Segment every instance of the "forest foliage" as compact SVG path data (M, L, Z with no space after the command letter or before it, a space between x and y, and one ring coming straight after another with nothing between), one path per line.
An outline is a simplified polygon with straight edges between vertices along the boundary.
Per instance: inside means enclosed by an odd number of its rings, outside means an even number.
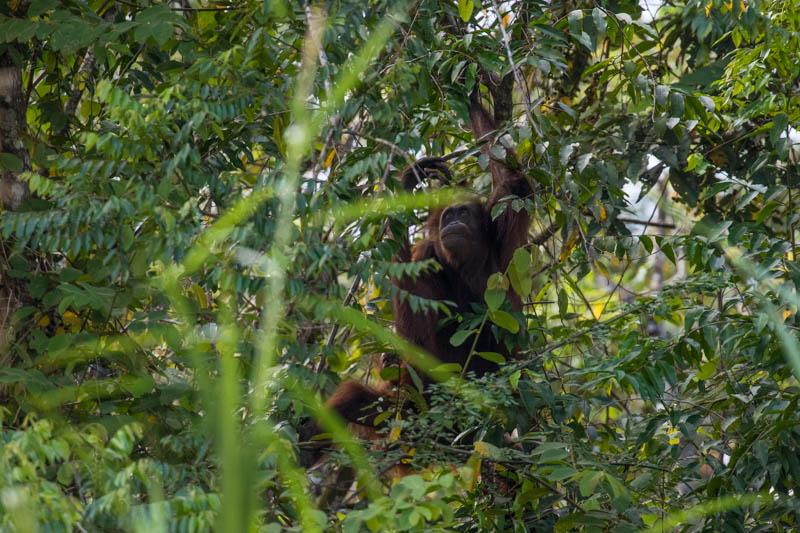
M795 0L686 0L641 4L628 0L360 0L300 1L13 0L0 7L0 71L20 76L19 93L0 102L0 183L23 183L30 193L21 206L0 200L0 327L0 529L11 531L671 531L790 531L798 529L800 357L800 270L796 258L800 100L800 4ZM382 447L356 441L323 404L341 380L378 380L374 358L384 352L419 355L392 332L392 277L438 268L434 262L396 264L386 226L419 228L427 211L460 193L451 186L404 194L394 177L421 155L446 156L464 188L485 196L492 182L468 128L468 95L477 84L502 120L503 141L537 193L510 203L530 212L534 236L555 222L559 231L545 243L521 248L472 314L461 316L454 345L487 327L521 354L490 377L463 379L456 367L413 412L387 418ZM524 312L513 312L497 287L509 286L523 298ZM312 419L320 419L333 445L302 434ZM325 449L330 457L312 472L305 469ZM415 309L435 304L406 294ZM387 476L400 465L409 476ZM14 112L22 126L9 128Z

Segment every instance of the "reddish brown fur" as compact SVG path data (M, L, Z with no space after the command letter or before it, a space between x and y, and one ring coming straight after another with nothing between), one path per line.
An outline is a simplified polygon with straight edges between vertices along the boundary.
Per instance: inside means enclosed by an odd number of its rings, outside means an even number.
M392 396L392 386L388 383L382 383L379 389L370 387L354 381L346 381L341 383L333 395L328 401L328 406L350 422L372 426L375 418L380 412L380 399L384 402L383 408L389 408L388 401Z
M484 142L480 151L490 157L489 166L493 182L492 192L486 202L473 202L470 208L470 221L474 221L473 212L479 213L478 236L471 240L469 249L458 248L462 257L460 262L444 247L439 233L443 210L432 211L427 222L427 237L411 247L407 235L400 238L401 246L394 260L400 262L418 261L435 258L443 268L437 272L424 273L415 279L404 277L392 281L398 288L416 296L433 300L447 300L456 303L455 313L469 312L472 302L482 302L488 278L492 273L505 271L516 249L527 243L530 220L525 209L515 213L509 206L494 220L490 219L492 209L502 198L513 195L521 198L530 197L532 190L525 176L494 157L489 149L495 141L497 124L481 104L476 90L471 97L470 120L476 142ZM445 363L466 364L471 348L471 341L455 348L450 343L450 338L457 329L456 323L437 329L441 317L438 311L414 312L402 293L394 297L394 309L397 333ZM379 390L352 382L344 382L327 404L350 422L370 422L380 408L391 408L390 398L397 398L391 391L391 384L386 384ZM487 326L481 333L476 346L476 351L493 351L510 357L509 350L495 339ZM413 176L407 170L402 179L407 186L431 170L441 170L442 160L427 158L417 163ZM481 375L494 370L497 365L479 357L472 357L467 369ZM508 297L514 310L521 310L520 297L509 290ZM511 160L516 157L512 150L506 149ZM384 405L374 407L381 397Z

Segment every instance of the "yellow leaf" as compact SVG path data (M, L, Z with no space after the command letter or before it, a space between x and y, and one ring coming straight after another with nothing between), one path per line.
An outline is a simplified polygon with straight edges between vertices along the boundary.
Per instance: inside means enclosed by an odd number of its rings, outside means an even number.
M43 315L37 322L37 327L45 327L49 325L50 323L50 319L48 315Z
M578 238L578 234L577 230L573 230L572 234L570 236L567 240L562 248L559 258L560 262L564 263L571 252Z
M208 308L208 299L206 294L202 287L194 283L190 288L191 293L195 300L199 303L202 308Z
M332 165L333 159L336 153L336 149L332 149L328 155L324 163L324 168L328 168Z
M680 443L680 438L673 438L669 440L669 444L671 445L675 445Z
M605 221L607 217L607 214L602 204L599 205L600 211L600 215L601 221Z
M71 311L66 311L62 316L62 320L64 324L72 327L76 327L80 325L81 321L79 317L75 313Z
M476 452L485 457L489 457L491 455L488 447L485 442L481 441L474 442L474 448Z
M598 260L595 260L593 264L598 272L599 272L604 276L609 279L611 279L611 276L608 270L605 265Z
M711 2L710 2L705 6L705 13L707 17L711 14L710 13L713 3Z
M390 433L389 438L389 442L396 442L399 438L401 434L401 428L396 426L392 427Z
M696 431L701 434L713 440L715 438L712 434L705 430L701 427L697 427Z
M504 27L508 27L510 20L511 14L509 13L502 18L502 22Z
M791 309L787 309L783 311L782 315L782 319L785 320L793 314L792 310Z
M482 462L482 457L478 454L472 454L468 460L466 466L459 468L460 475L466 483L469 490L472 490L479 479Z
M491 275L487 281L487 289L500 289L507 290L509 286L509 282L507 278L501 273L497 272L497 273Z
M415 448L410 448L407 453L408 457L401 459L401 463L404 464L411 464L413 461L413 457L415 452Z

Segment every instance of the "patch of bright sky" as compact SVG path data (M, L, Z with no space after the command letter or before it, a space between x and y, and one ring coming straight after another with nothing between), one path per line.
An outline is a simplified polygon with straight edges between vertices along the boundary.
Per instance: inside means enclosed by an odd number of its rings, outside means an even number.
M656 205L657 197L652 194L641 196L643 185L640 181L634 182L627 181L623 187L623 191L627 198L630 210L636 218L648 220ZM652 169L660 163L660 160L654 156L648 154L647 165L647 170ZM630 224L631 230L642 229L638 225Z
M659 8L663 6L663 2L660 0L640 0L639 5L643 10L640 20L645 23L650 23L655 17Z

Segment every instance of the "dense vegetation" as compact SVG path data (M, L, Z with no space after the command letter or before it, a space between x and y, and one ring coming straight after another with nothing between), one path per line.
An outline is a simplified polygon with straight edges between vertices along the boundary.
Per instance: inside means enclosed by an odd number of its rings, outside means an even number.
M633 0L521 0L265 2L122 0L12 0L0 6L0 491L0 529L11 531L318 531L322 530L589 531L790 531L798 529L800 357L797 247L800 91L800 1L676 0L643 8ZM416 156L446 155L466 187L484 195L492 183L467 127L467 94L477 82L502 116L505 140L538 193L512 206L532 213L534 236L555 221L560 230L542 245L523 248L475 314L461 317L460 343L476 329L491 328L522 354L491 377L463 381L455 367L417 414L390 418L381 450L356 442L321 406L341 379L377 379L373 355L408 350L392 332L392 275L436 268L435 264L394 265L385 222L414 227L453 190L436 186L412 195L398 192L394 176ZM309 419L321 418L336 447L302 436ZM497 288L508 284L524 298L524 313L512 313ZM312 473L303 468L327 448L331 457ZM405 478L386 476L398 465L411 466ZM357 479L347 494L331 494L330 485L348 486Z

